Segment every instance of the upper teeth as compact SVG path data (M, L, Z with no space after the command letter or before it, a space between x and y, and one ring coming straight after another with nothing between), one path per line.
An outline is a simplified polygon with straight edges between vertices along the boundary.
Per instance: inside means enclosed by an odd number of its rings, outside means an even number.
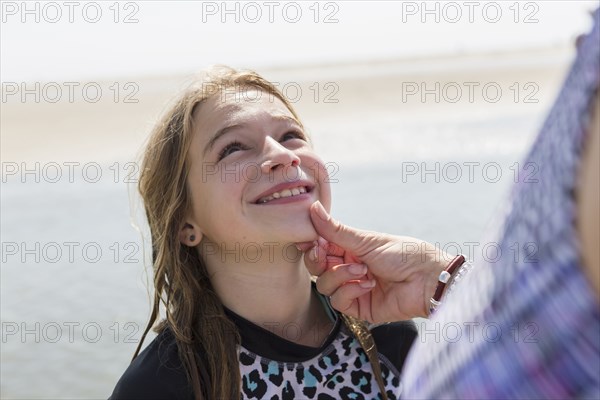
M293 188L281 190L283 191L276 192L268 196L259 199L258 203L265 203L275 199L283 198L287 197L294 196L308 192L305 186L301 186Z

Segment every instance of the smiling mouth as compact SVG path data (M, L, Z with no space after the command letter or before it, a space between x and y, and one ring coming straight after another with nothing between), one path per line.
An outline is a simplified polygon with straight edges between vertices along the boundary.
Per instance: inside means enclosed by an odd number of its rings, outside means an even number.
M310 193L310 188L306 186L299 186L294 188L284 189L261 198L255 204L264 204L277 199L291 197L300 195L306 193Z

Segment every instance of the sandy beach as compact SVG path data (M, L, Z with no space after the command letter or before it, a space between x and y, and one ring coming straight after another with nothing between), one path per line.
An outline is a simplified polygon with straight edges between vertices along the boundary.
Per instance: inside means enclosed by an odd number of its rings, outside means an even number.
M361 140L359 129L381 123L381 116L394 123L408 126L425 122L450 122L502 118L506 114L517 115L534 114L545 108L554 97L566 64L574 52L572 48L551 48L516 52L435 58L424 58L310 66L298 68L264 70L258 71L284 90L304 120L325 157L341 160L347 150L355 147L338 139ZM0 155L4 161L29 162L96 161L101 163L130 160L136 155L153 124L169 102L194 77L192 71L187 76L123 77L103 81L57 82L19 83L15 93L3 93L2 116L2 147ZM398 156L397 147L379 146L380 140L370 140L376 151L363 148L359 159L353 156L347 160L354 163L381 160L381 150L389 150L391 156Z
M2 188L1 199L3 256L1 271L2 366L0 383L2 399L74 398L83 399L107 398L129 361L148 318L149 308L146 286L147 249L132 222L144 228L134 197L137 156L152 126L170 101L191 80L191 75L143 77L119 77L112 80L71 82L28 83L29 94L23 95L21 86L3 86L1 129ZM478 241L485 232L488 221L514 181L525 178L514 174L555 96L575 49L558 47L513 52L307 66L258 70L264 76L284 88L311 134L318 151L331 168L335 216L346 223L365 228L421 237L435 243ZM466 165L476 166L472 179L468 179Z

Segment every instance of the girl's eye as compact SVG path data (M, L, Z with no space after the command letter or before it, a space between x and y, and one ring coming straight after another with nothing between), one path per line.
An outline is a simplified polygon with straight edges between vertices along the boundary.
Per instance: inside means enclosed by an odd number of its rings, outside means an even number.
M225 146L220 152L218 156L218 161L219 161L231 154L237 151L244 150L247 148L241 143L237 141L235 141Z
M286 133L282 136L281 141L284 141L292 139L297 139L306 140L306 137L302 133L294 131L291 131Z

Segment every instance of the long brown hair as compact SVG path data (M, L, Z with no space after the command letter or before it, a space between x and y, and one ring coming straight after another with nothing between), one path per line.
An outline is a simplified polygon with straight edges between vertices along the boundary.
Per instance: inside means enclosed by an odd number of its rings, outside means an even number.
M253 71L239 71L226 67L213 67L205 72L204 76L184 91L155 127L151 134L143 156L138 187L143 201L151 235L154 276L153 306L150 318L133 358L137 356L148 332L156 323L160 313L160 304L164 305L166 316L154 329L158 334L166 329L171 330L176 341L179 355L196 399L240 399L241 381L237 349L241 341L239 333L234 323L226 317L223 306L210 281L205 264L195 248L183 245L179 239L179 233L187 213L191 208L191 196L186 182L190 166L187 157L193 130L193 117L195 109L212 96L221 94L224 90L244 88L259 89L280 99L295 117L300 121L292 106L276 87ZM207 387L201 387L201 364L208 375ZM357 333L359 322L355 321L353 332Z
M146 334L155 323L159 315L160 303L164 304L166 317L154 330L159 333L168 327L175 337L180 358L193 389L195 398L236 399L240 397L240 375L236 349L240 342L240 337L234 324L226 316L221 302L211 284L204 262L195 249L181 244L179 240L179 233L186 214L191 208L190 194L186 183L190 165L187 156L193 132L193 117L195 109L210 97L230 88L256 88L275 96L285 104L294 116L298 118L291 105L275 86L252 71L238 71L225 67L213 67L183 93L155 127L149 139L143 158L140 174L139 187L151 233L154 274L154 298L151 316L134 356L138 354ZM204 355L209 379L208 386L210 393L200 385L200 354Z

